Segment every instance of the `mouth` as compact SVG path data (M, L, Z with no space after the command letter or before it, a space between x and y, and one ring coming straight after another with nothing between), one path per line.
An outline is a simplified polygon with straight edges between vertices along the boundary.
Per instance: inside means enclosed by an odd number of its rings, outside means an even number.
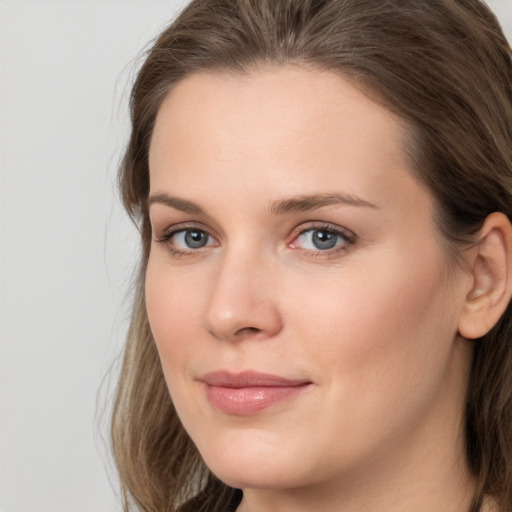
M303 392L312 385L311 381L299 379L289 379L284 377L252 371L247 371L239 373L233 373L226 371L217 371L208 373L198 379L204 386L207 398L211 405L222 412L232 415L245 416L251 415L263 410L279 402L290 399Z

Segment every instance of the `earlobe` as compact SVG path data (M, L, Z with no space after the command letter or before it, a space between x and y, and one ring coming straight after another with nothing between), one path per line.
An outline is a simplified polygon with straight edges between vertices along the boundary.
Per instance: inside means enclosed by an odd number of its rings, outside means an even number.
M478 251L472 263L472 287L467 295L459 322L459 334L468 339L476 339L486 335L498 321L506 309L511 299L512 293L512 227L507 217L501 213L493 213L487 217L481 230L477 247Z

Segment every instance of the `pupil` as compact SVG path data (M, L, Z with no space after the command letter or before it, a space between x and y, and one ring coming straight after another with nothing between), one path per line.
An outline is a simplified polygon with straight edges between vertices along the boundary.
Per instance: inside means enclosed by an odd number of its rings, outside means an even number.
M200 248L205 246L207 242L207 234L203 232L199 231L187 231L185 235L185 241L188 246L192 248Z
M313 244L319 249L330 249L335 247L337 239L337 234L326 231L315 231L313 234Z

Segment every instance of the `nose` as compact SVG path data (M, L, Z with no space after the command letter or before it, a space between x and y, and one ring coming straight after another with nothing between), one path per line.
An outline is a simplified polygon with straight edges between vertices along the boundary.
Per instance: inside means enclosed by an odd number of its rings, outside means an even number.
M225 255L221 263L214 284L211 289L205 317L205 328L216 338L228 341L234 341L246 339L269 339L276 335L282 328L282 320L278 305L278 300L275 287L275 264L273 270L270 262L265 263L259 259L242 254Z

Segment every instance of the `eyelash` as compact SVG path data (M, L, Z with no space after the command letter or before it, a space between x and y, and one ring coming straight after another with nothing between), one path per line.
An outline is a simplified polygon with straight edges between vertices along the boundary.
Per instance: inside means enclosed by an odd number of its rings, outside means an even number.
M193 231L206 234L209 238L215 239L207 230L196 225L184 225L174 226L170 228L161 236L157 238L154 238L155 242L160 243L165 245L171 254L172 257L181 258L194 255L203 252L203 248L186 250L176 249L171 242L172 237L180 233L189 231L189 233Z
M349 250L357 241L357 235L351 231L345 228L341 228L333 225L319 222L311 222L306 225L302 224L298 229L294 230L292 241L286 244L294 250L306 252L310 257L331 258L335 257ZM205 229L196 225L179 225L171 228L158 238L154 238L154 241L166 245L172 257L181 258L193 256L203 252L207 246L195 249L184 250L175 248L171 242L172 237L180 233L190 232L194 232L202 233L214 240L216 239ZM332 234L338 237L342 240L340 245L331 249L320 250L303 249L299 247L293 247L294 242L302 236L310 231L314 231Z
M343 228L329 224L318 222L312 222L306 225L307 226L301 225L299 230L293 236L292 242L288 243L288 247L292 246L292 244L302 236L310 231L314 231L332 234L337 236L341 241L340 245L331 249L321 250L312 250L308 249L294 248L296 250L307 252L309 256L313 257L328 258L333 258L348 251L357 241L357 235L346 228Z

